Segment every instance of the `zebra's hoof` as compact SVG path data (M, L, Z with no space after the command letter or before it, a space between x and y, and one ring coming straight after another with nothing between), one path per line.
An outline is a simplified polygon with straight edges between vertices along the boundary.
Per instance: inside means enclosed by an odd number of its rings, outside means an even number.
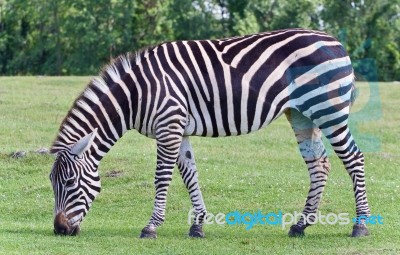
M202 227L201 225L197 225L193 224L190 229L189 234L190 237L197 238L204 238L205 236L204 232L202 231Z
M353 226L353 230L351 236L352 237L361 237L368 236L369 234L369 232L366 226L367 225L361 224L354 224Z
M303 237L305 236L304 229L305 228L300 227L297 225L293 225L290 227L289 234L288 232L289 237Z
M147 239L156 239L157 237L156 230L152 228L146 227L142 229L141 233L140 238Z

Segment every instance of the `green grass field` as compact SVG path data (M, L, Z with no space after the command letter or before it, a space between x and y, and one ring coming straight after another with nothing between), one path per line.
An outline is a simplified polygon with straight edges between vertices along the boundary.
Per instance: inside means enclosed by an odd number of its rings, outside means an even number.
M259 225L246 232L244 225L208 225L204 227L206 238L200 240L188 238L188 212L191 207L188 195L177 170L170 188L165 225L158 228L158 240L142 240L137 237L151 215L154 195L153 180L155 165L155 141L141 136L135 131L128 132L103 159L99 169L102 179L102 191L81 226L82 230L78 237L62 237L53 235L53 194L48 177L54 156L34 153L37 149L50 146L57 132L59 125L74 99L89 81L89 77L0 77L0 254L218 254L400 254L400 224L398 214L400 207L400 180L399 176L400 158L400 116L399 112L400 84L379 82L379 86L359 82L360 95L353 109L352 126L361 148L365 151L368 195L372 213L383 215L384 225L369 225L370 236L357 239L349 237L353 225L317 225L307 228L305 238L293 239L287 236L288 229L270 225ZM215 214L219 212L227 213L235 210L253 212L260 210L264 213L281 210L285 212L302 211L309 184L308 172L297 150L295 138L286 120L284 116L265 129L247 136L215 139L192 137L200 178L200 183L208 211ZM351 217L356 216L351 181L340 161L335 155L330 155L332 168L320 209L323 214L334 213L349 213ZM27 151L26 157L18 159L9 156L13 151ZM121 173L119 177L111 177L114 171Z

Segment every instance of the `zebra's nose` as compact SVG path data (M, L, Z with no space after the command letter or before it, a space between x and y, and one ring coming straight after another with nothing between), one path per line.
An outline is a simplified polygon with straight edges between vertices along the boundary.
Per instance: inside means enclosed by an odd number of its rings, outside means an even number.
M71 227L69 226L68 221L64 213L63 214L62 212L57 214L54 220L54 232L55 234L64 235L69 235L71 231Z

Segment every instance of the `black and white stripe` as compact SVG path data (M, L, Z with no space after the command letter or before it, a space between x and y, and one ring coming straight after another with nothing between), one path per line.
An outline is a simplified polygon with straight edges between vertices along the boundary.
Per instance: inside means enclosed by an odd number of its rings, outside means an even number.
M322 32L299 29L289 29L219 40L180 41L164 43L139 52L135 55L127 54L118 58L111 64L105 67L98 77L92 80L86 89L76 100L61 126L51 151L58 154L52 173L52 179L56 200L56 215L64 215L60 221L69 221L71 217L68 211L84 197L85 205L82 218L100 189L97 170L100 160L127 130L134 129L157 141L157 161L155 181L156 193L153 213L148 224L143 230L142 237L155 237L155 229L164 222L167 190L172 177L173 167L177 164L188 191L199 222L192 227L191 234L202 236L201 226L206 210L199 186L193 151L188 136L203 136L216 137L240 135L259 130L283 114L287 116L295 133L301 153L310 172L311 184L304 211L305 215L316 212L329 173L330 165L321 140L322 133L327 137L337 154L342 160L353 181L358 216L370 214L365 190L364 159L353 138L347 125L349 111L354 91L354 76L350 60L342 45L334 38ZM300 220L290 232L302 232L308 224ZM72 175L76 177L76 187L68 188L63 183ZM70 162L63 167L59 167L63 158ZM72 228L68 224L63 229L70 233Z

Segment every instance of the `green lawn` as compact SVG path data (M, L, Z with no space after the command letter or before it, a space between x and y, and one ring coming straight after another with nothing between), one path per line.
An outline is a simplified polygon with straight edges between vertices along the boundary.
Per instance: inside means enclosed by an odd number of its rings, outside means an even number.
M80 235L75 237L62 237L53 235L53 195L48 177L54 156L36 154L36 150L43 147L49 147L57 132L59 125L74 99L88 82L89 77L0 77L0 254L227 254L400 254L400 223L398 218L400 195L399 169L400 165L400 116L399 112L400 84L379 82L379 86L359 82L360 96L353 108L352 128L366 157L366 172L369 201L372 213L383 215L384 225L369 225L370 236L357 239L349 237L353 225L316 225L306 229L306 238L294 239L287 237L288 229L270 225L259 225L246 232L244 225L208 225L204 227L206 238L199 240L190 239L187 235L189 227L187 221L190 201L177 170L170 189L165 225L158 228L158 240L142 240L138 238L141 229L145 226L152 211L154 191L153 178L155 163L155 142L132 131L126 134L114 147L103 160L100 167L103 189L83 223ZM216 213L220 212L227 213L235 210L253 212L260 210L264 213L272 211L294 212L302 210L309 184L308 172L297 150L295 139L286 119L282 117L264 130L246 136L216 139L195 137L191 139L195 151L203 195L209 212ZM334 213L349 213L353 218L355 209L351 181L336 155L331 155L332 169L320 209L323 214ZM27 151L27 156L20 159L11 158L9 154L20 150ZM112 170L123 173L118 177L110 177Z

